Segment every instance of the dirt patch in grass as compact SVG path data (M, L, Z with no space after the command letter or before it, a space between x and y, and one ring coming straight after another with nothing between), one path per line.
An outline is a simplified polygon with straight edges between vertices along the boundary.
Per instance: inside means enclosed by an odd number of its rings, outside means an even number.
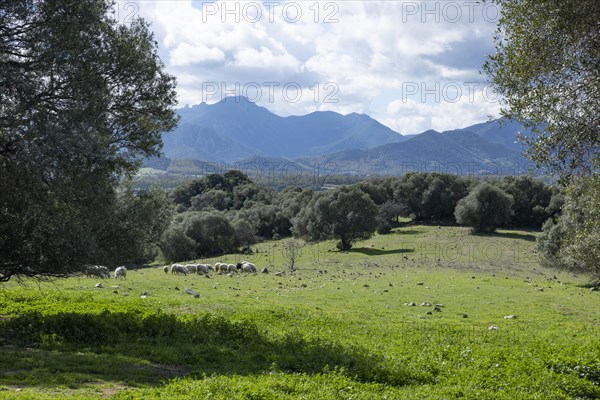
M104 398L108 398L112 397L118 393L119 392L127 389L129 388L125 385L122 384L118 384L113 386L104 388L101 391L101 396Z

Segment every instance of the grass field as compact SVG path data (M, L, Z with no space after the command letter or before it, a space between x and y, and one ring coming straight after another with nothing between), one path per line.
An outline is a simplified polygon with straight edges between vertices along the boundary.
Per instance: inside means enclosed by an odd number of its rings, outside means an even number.
M47 283L29 281L0 284L0 398L19 399L69 398L168 399L186 398L211 399L535 399L600 398L600 294L585 287L587 277L539 267L534 252L536 232L500 230L496 235L476 236L459 227L407 226L359 243L348 253L336 252L334 241L304 246L294 274L286 270L281 241L257 245L258 252L244 258L270 270L269 274L202 277L165 275L159 266L130 271L125 282L78 277ZM198 299L183 292L188 287L201 294ZM236 262L241 256L231 255L218 260Z

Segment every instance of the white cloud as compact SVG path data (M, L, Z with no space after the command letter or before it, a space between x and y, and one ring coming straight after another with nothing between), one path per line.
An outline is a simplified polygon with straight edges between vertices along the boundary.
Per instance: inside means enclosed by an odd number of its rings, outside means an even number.
M403 133L421 131L429 128L448 129L485 120L489 112L498 109L478 96L457 101L445 101L446 94L442 93L439 100L422 94L435 85L459 85L481 81L478 71L486 47L491 47L495 23L486 18L495 13L471 2L443 2L365 1L282 1L269 7L263 1L207 2L175 1L140 2L142 16L151 21L168 71L178 77L180 104L192 104L206 98L203 88L209 83L231 90L249 83L262 85L267 82L276 82L280 85L269 94L266 86L258 103L281 115L296 115L318 110L331 110L344 113L366 112ZM281 89L287 85L298 85L301 89L300 97L290 102ZM419 88L417 95L407 99L406 90L415 85ZM210 98L215 101L226 94L217 92Z
M258 50L251 48L240 49L235 55L235 64L242 67L259 68L264 68L266 64L271 69L289 69L293 71L297 71L300 63L292 56L286 52L282 54L276 55L268 48L264 46L260 46Z
M196 64L208 63L223 62L225 58L225 54L221 49L215 48L209 48L204 45L192 45L188 43L181 43L170 52L170 65L178 67Z
M488 116L499 116L499 104L491 98L487 98L482 89L471 93L463 92L460 97L452 97L451 101L444 100L442 95L442 100L438 102L423 102L418 99L408 98L396 99L388 103L385 111L381 116L381 122L393 129L404 134L413 134L422 132L428 129L433 129L439 131L451 130L468 126L487 120Z

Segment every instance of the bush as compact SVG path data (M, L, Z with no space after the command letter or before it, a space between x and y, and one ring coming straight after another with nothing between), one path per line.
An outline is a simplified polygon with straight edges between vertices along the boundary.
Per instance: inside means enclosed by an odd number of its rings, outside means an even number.
M235 231L226 217L220 213L216 212L203 212L201 213L190 213L184 220L185 234L195 242L196 256L199 257L217 255L235 251Z
M591 274L596 283L600 282L600 224L600 180L598 176L574 179L566 190L566 197L561 215L557 216L556 220L550 219L544 224L542 235L538 238L538 247L544 264L576 271L584 271Z
M166 260L171 262L192 259L195 254L195 242L185 234L184 229L181 225L175 224L172 225L164 232L162 241L160 246L163 256Z
M295 235L307 238L309 240L321 240L329 238L339 238L338 249L346 251L350 249L354 240L365 239L371 236L377 227L378 208L368 195L356 187L342 187L315 197L293 220L293 228Z
M560 196L557 190L548 186L541 181L527 176L518 177L510 176L502 179L498 184L500 188L513 197L514 202L512 208L513 211L512 224L514 226L540 229L545 220L557 213L560 207L555 207L556 203L560 201Z
M428 221L451 220L458 201L467 195L469 185L470 181L463 177L437 173L409 173L404 176L394 184L394 189L393 198L395 203L402 205L406 207L404 214L412 216L415 220L424 221Z
M475 233L488 232L494 232L498 226L509 222L512 212L511 208L513 203L513 198L502 190L488 183L481 183L472 189L467 196L459 201L456 207L455 212L456 221L460 224L472 227Z

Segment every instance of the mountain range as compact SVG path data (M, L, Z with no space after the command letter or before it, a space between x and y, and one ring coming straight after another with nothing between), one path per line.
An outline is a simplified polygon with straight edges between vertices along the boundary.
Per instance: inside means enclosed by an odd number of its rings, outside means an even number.
M211 105L204 103L190 107L179 109L180 123L175 130L163 136L164 152L167 157L199 159L216 162L232 162L253 156L284 157L318 156L338 151L357 148L367 148L405 140L403 136L364 114L353 113L345 116L334 112L315 112L302 116L281 117L243 97L227 97L221 101Z
M429 130L417 135L404 136L383 125L367 115L354 113L343 115L331 111L315 112L301 116L281 117L243 97L229 97L210 105L205 103L177 110L180 120L179 126L173 131L163 135L163 152L167 158L199 160L216 163L239 163L272 160L287 160L301 166L320 165L335 165L338 173L365 174L400 174L413 170L437 170L455 173L516 173L510 169L518 168L522 171L527 162L521 155L522 145L515 140L519 133L528 134L527 130L520 124L508 121L490 121L451 131L439 132Z

